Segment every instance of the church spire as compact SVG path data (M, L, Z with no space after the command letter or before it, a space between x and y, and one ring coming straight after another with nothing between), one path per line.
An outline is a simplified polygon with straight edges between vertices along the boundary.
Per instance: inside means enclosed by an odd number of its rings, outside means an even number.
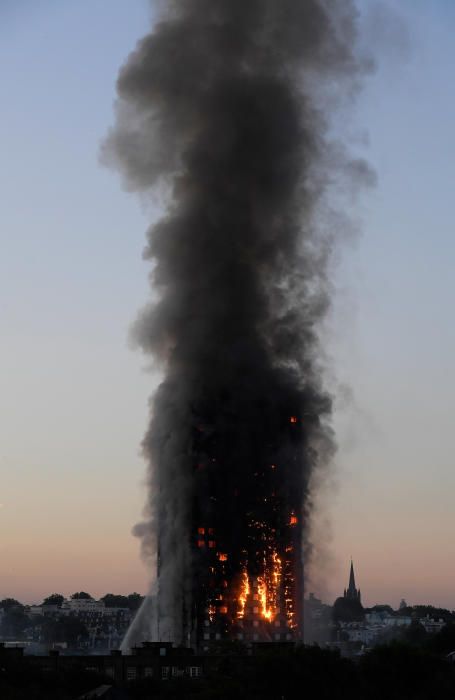
M349 585L345 592L344 597L347 598L356 600L361 601L360 589L356 589L353 561L351 557L350 575L349 578Z
M353 562L352 558L351 557L351 562L350 573L348 591L354 591L356 590L355 581Z

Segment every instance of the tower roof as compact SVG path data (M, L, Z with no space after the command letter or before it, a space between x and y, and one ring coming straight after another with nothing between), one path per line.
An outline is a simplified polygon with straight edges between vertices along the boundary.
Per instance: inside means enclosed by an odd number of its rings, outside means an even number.
M351 560L350 573L348 591L356 591L355 579L353 563L352 558Z
M349 584L347 589L345 589L344 597L353 600L357 600L360 602L361 598L360 591L356 587L354 569L352 558L351 557L350 573L349 580Z

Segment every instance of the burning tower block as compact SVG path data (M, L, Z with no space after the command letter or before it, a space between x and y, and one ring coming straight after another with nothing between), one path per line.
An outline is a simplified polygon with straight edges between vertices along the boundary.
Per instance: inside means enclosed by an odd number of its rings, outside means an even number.
M363 65L354 52L357 14L352 0L183 0L158 4L152 32L142 39L121 70L118 81L117 121L108 138L104 153L122 170L128 187L163 203L163 216L150 225L144 257L152 262L153 299L135 324L136 339L146 353L158 359L164 377L154 396L143 451L149 465L146 520L138 526L146 559L158 567L152 602L141 609L127 642L141 644L147 631L156 639L200 647L218 639L275 640L302 638L303 557L312 499L309 486L313 474L329 461L335 447L330 423L332 400L324 385L319 329L330 303L329 258L336 236L332 206L325 197L331 184L341 193L340 178L356 179L368 175L368 167L358 158L351 161L334 139L330 116L338 97L354 94Z
M302 502L298 487L293 494L285 487L285 473L297 458L302 439L302 421L292 415L280 429L281 456L292 463L274 462L243 463L236 461L237 443L234 429L229 440L223 439L214 424L199 424L194 433L195 478L197 485L195 492L191 542L194 573L191 610L185 615L187 629L184 635L196 647L209 648L211 643L227 639L245 641L287 641L301 639L303 634ZM286 458L283 451L283 442L287 443Z

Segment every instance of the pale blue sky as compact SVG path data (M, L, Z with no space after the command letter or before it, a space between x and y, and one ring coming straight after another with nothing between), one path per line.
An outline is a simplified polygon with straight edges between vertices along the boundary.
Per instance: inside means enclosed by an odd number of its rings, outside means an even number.
M136 198L122 192L117 176L98 165L99 145L111 122L117 70L151 22L147 0L3 0L0 4L0 150L0 316L1 320L0 421L0 594L33 600L52 590L90 589L94 594L147 588L147 577L129 529L141 513L144 466L138 454L153 378L143 371L144 359L128 347L128 327L147 297L147 266L140 260L147 218ZM363 232L355 244L345 246L336 275L337 296L329 325L328 348L337 382L338 486L324 515L331 517L333 561L320 588L330 600L345 586L349 556L353 554L366 602L428 601L455 607L455 531L453 450L454 330L452 307L454 292L453 192L455 177L455 101L453 84L455 7L446 1L400 0L397 19L380 22L379 2L361 0L366 16L365 43L376 50L379 66L360 99L349 130L352 142L370 142L357 148L377 169L378 186L353 205L352 215L361 220Z

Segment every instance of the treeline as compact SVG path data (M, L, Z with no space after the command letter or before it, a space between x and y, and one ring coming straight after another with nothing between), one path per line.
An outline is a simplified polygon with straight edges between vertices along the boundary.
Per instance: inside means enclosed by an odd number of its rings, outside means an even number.
M52 615L36 615L30 616L27 612L27 607L17 600L12 598L7 598L0 601L0 638L20 641L24 639L26 633L28 638L36 638L45 643L67 642L70 646L75 644L79 640L88 638L88 629L82 620L74 613L70 615L60 615L58 610L62 605L65 599L62 594L54 593L44 599L40 605L44 607L48 606L57 609L57 613ZM140 606L144 598L136 592L126 596L109 593L101 598L107 608L127 608L134 614ZM82 591L72 594L71 599L93 599L91 595Z
M138 610L145 597L135 592L128 595L124 595L108 593L99 599L108 607L117 607L128 608L133 611ZM36 604L42 606L51 605L61 607L66 597L59 593L54 593L49 596L44 598L43 602ZM6 598L0 601L0 610L8 611L14 608L26 608L24 604L13 598ZM68 596L72 599L79 599L96 600L92 595L84 591L80 591Z

